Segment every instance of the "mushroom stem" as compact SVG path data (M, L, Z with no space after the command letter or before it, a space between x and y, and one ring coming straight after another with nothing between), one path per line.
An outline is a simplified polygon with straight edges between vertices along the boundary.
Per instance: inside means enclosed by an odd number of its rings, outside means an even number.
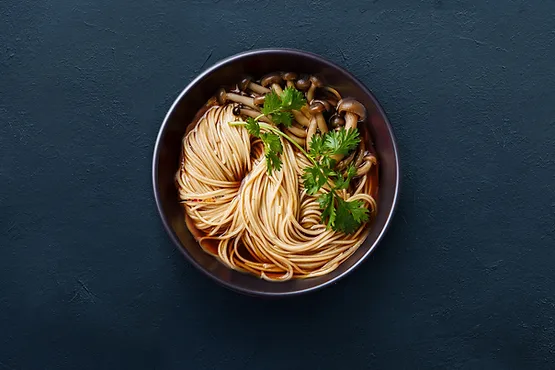
M365 146L364 141L361 141L360 145L359 143L359 148L356 155L354 162L355 167L359 167L362 163L363 159L365 155Z
M275 93L280 96L282 95L283 91L282 87L278 84L277 83L273 83L271 86Z
M305 139L302 138L295 135L291 129L291 127L289 128L285 128L285 131L291 139L292 139L298 144L302 146L306 145L305 144Z
M266 94L270 92L270 89L267 88L252 82L249 82L247 86L247 88L258 94Z
M304 128L301 128L294 125L291 126L287 128L287 129L293 133L295 135L301 138L306 138L307 134Z
M309 110L308 105L306 105L301 108L301 112L308 118L306 119L310 119L312 116L312 115Z
M300 111L296 110L292 110L292 113L296 121L300 124L305 127L309 127L310 123L310 120Z
M361 176L367 174L371 168L371 167L377 163L376 159L373 155L369 155L364 157L364 164L360 167L357 170L356 176Z
M234 93L228 92L225 97L226 99L227 100L246 105L251 107L255 109L259 109L258 108L254 103L254 99L250 97L244 96Z
M316 117L318 128L322 134L326 133L328 132L328 128L326 122L322 113L318 113L315 115Z
M310 125L307 132L306 141L306 148L309 149L310 149L310 144L313 136L316 132L318 124L317 125L317 121L315 117L312 117L310 123Z
M348 165L352 162L355 156L356 152L357 151L353 151L350 155L339 162L338 163L336 166L336 168L338 171L342 171L346 169Z
M294 81L290 80L288 80L287 83L287 87L290 87L295 88L295 84Z
M331 87L327 86L323 88L330 92L337 97L337 98L339 102L342 98L339 92L335 89Z
M346 121L345 128L347 130L352 129L356 129L357 127L358 116L355 114L350 112L346 112L345 115L345 123Z
M314 98L315 91L316 87L316 86L313 82L310 87L307 93L307 101L311 102Z
M254 110L253 109L241 108L240 111L240 115L248 116L249 117L256 118L260 116L260 111ZM270 119L268 117L264 116L263 116L259 118L259 121L270 123L272 123Z

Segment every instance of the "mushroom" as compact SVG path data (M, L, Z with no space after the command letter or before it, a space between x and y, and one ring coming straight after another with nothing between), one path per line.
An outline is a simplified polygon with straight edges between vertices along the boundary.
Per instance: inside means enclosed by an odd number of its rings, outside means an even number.
M364 164L357 169L356 177L357 176L362 176L368 173L372 166L377 164L377 160L375 156L370 154L371 155L364 156L363 161L364 159Z
M303 91L303 92L308 90L310 88L311 84L310 80L308 77L304 76L302 77L296 81L295 85L298 90Z
M310 79L311 84L307 93L307 101L312 101L314 98L314 96L316 88L324 86L321 80L315 76L311 76Z
M362 121L366 119L366 109L361 103L356 100L352 98L345 98L338 102L337 108L337 112L341 113L345 112L345 127L347 130L357 128L357 121Z
M297 135L293 134L295 133L291 130L291 126L290 128L285 128L285 131L291 139L292 139L298 144L301 146L304 146L305 144L305 139L297 136Z
M327 86L323 88L332 94L336 97L338 101L342 99L342 97L339 92L335 89L331 87Z
M240 116L241 112L240 111L241 107L240 105L236 105L234 106L232 111L233 115L238 116Z
M300 124L305 127L309 127L310 123L310 120L300 111L296 110L292 110L292 113L296 121Z
M292 72L287 72L282 74L282 78L286 81L287 87L295 87L295 82L294 82L298 77L298 75L296 73Z
M250 77L247 77L240 81L239 87L241 91L245 91L245 90L249 89L258 94L265 94L270 92L270 90L269 89L258 84L254 83Z
M310 124L307 132L306 141L306 148L310 150L310 146L313 135L316 133L317 127L318 126L317 121L315 117L312 117L310 121Z
M342 171L346 169L348 165L352 162L355 156L356 152L357 151L353 151L350 155L337 163L336 168L338 171Z
M261 79L261 85L265 87L269 86L279 95L281 95L283 91L281 85L280 87L280 83L283 81L281 76L280 75L276 73L272 73L272 74L267 75Z
M223 105L228 101L232 101L238 103L249 106L255 109L258 109L254 103L254 99L250 97L240 95L235 93L228 92L227 93L225 89L221 88L217 94L217 99L219 104Z
M246 116L250 117L255 118L259 117L259 121L270 123L272 123L270 119L269 118L265 116L261 116L259 111L246 108L240 108L239 113L240 111L240 115Z
M318 128L322 134L328 132L328 128L322 112L324 111L329 111L331 108L330 104L324 100L312 100L309 109L310 113L317 119Z
M341 115L335 114L330 118L329 122L330 124L333 128L337 128L345 125L345 119L340 116ZM255 102L256 104L256 99Z
M359 167L362 163L363 159L365 155L366 154L364 141L361 141L359 145L359 148L356 155L354 162L355 167Z
M304 138L307 136L307 133L305 129L301 127L299 127L294 124L293 125L287 128L287 129L295 135L299 137Z
M254 97L253 101L255 105L259 106L264 104L265 96L266 95L262 95Z

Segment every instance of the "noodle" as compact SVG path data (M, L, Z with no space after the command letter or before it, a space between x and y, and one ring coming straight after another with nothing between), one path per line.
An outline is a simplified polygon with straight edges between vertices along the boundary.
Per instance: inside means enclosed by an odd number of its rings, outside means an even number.
M183 140L181 165L176 177L179 196L187 215L201 235L198 240L203 249L216 257L229 268L244 272L248 272L270 281L283 281L295 278L306 278L319 276L331 272L354 253L367 237L369 230L364 224L354 233L346 234L328 229L320 222L321 210L316 196L307 195L302 186L302 170L309 165L309 161L286 140L282 140L283 150L283 168L279 171L274 171L271 176L267 175L262 143L256 138L251 139L246 128L227 124L240 119L233 114L233 104L211 107ZM372 182L369 174L364 174L352 189L352 195L345 191L341 195L346 200L360 200L367 204L372 216L376 210L376 203L372 195Z

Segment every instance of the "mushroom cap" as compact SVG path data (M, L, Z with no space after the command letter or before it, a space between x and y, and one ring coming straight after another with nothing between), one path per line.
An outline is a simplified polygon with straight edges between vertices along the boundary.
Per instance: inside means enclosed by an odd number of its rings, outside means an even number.
M327 101L323 100L313 99L309 107L309 111L313 114L320 113L324 111L329 111L331 108L330 104Z
M265 96L266 95L259 95L261 96L256 96L253 101L254 101L255 106L256 105L260 105L264 104Z
M352 98L345 98L340 100L337 106L337 111L341 113L344 112L348 112L356 114L360 118L357 120L361 121L365 120L367 114L366 109L361 103L356 100Z
M316 76L311 76L310 79L311 83L317 87L321 87L323 86L323 82Z
M281 76L280 75L276 73L272 73L263 77L261 80L261 85L265 87L274 83L279 84L283 81Z
M282 74L282 76L283 80L288 81L293 81L297 79L298 78L298 74L294 72L286 72Z
M297 80L295 85L298 90L304 91L308 90L311 84L310 80L308 77L304 76Z
M217 100L220 105L222 105L226 103L227 97L227 93L225 89L224 88L220 88L217 93Z
M337 114L334 114L330 119L330 125L335 128L338 127L346 125L344 124L346 123L344 118Z
M248 76L241 80L239 84L239 88L241 91L245 91L248 87L249 84L252 80L252 78Z
M236 116L240 116L241 112L241 108L240 105L235 105L233 108L232 113Z

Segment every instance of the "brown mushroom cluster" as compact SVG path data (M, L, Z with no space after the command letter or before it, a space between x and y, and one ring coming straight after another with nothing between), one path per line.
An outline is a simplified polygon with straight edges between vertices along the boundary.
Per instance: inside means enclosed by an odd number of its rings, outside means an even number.
M296 142L308 150L313 136L342 128L349 129L357 128L358 123L366 120L367 116L366 108L358 101L349 97L342 97L340 93L332 87L325 85L321 79L316 76L299 75L293 72L275 72L267 75L258 80L247 77L241 80L234 89L227 91L223 88L219 90L216 97L219 104L235 103L233 112L236 116L254 118L260 116L266 93L273 91L279 95L281 95L285 87L293 87L304 93L307 104L299 110L292 110L294 119L291 127L283 127L282 130ZM357 176L362 176L377 164L377 159L365 146L362 140L357 149L344 158L340 156L333 157L337 162L336 168L341 171L353 163L357 169ZM274 124L268 117L263 116L260 121Z

